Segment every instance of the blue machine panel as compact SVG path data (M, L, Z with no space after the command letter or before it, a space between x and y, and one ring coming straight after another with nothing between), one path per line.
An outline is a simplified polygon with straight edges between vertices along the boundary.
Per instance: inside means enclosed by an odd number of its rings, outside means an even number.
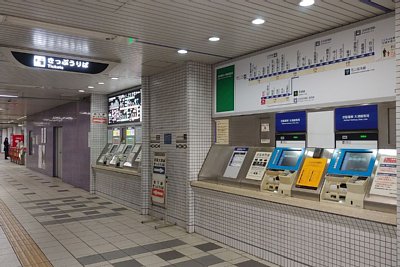
M344 108L339 108L335 109L335 127L336 131L342 131L365 130L373 130L378 129L378 110L377 105L368 105L366 106L360 106Z
M301 111L297 112L276 113L276 131L281 133L286 132L306 132L307 124L306 117L307 119L306 113L305 111Z
M299 169L301 163L304 156L305 149L303 148L293 148L277 147L273 152L271 158L268 165L268 169L283 170L295 171Z
M376 158L377 151L373 149L336 149L334 153L328 169L327 174L339 175L356 176L363 176L367 177L371 176L374 166Z

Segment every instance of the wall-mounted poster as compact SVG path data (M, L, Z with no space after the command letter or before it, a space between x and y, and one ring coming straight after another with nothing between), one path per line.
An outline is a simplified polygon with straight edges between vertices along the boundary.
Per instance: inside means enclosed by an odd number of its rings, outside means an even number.
M112 96L108 97L108 124L128 123L137 122L141 122L141 116L142 118L141 109L141 90L140 89L131 91Z

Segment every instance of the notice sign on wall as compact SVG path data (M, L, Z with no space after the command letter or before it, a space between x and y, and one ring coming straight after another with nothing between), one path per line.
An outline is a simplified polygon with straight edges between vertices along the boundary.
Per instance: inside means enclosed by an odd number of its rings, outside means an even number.
M215 121L216 125L216 144L229 144L229 119L220 119L222 120L217 120Z
M373 180L370 193L376 195L384 196L389 197L396 197L397 193L397 172L396 168L397 164L397 160L395 156L382 156L379 161L379 163L374 180Z
M107 124L107 116L109 116L105 113L93 113L92 116L92 123L95 124Z
M295 112L277 113L276 116L276 131L279 132L305 132L307 127L306 117L306 113L305 111L301 111L299 112Z
M313 188L317 188L318 187L322 177L327 163L327 159L325 158L306 158L305 160L298 179L296 185L299 186L309 187Z
M364 106L360 106L343 108L339 108L335 109L335 127L337 131L367 130L372 130L378 128L378 110L377 105L368 105Z
M256 153L252 162L252 164L247 174L246 179L256 180L260 181L263 177L266 170L266 166L267 166L272 153L273 152L256 152Z
M164 152L155 152L154 154L152 174L152 181L151 198L153 203L164 204L165 204L166 190L166 153Z

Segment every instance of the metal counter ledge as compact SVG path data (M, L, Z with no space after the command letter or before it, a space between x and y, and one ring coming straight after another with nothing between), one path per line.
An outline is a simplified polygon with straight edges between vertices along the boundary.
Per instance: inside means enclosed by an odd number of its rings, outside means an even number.
M327 203L291 197L287 197L269 192L261 192L256 189L242 188L229 185L219 184L209 181L195 181L190 184L195 187L217 191L241 196L256 199L303 208L313 210L355 218L392 225L397 225L396 214L394 214L350 207L343 205L339 205L332 203Z
M94 170L98 170L112 172L120 173L125 174L132 175L140 177L141 175L141 173L136 170L118 168L114 167L111 167L99 165L92 165L92 167Z

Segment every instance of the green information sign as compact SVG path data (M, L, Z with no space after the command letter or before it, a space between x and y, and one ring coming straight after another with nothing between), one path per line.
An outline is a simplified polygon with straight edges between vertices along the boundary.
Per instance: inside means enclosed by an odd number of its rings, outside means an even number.
M224 68L218 69L217 68L216 87L216 112L220 112L233 111L234 109L234 83L235 73L234 68L236 66L232 65Z

